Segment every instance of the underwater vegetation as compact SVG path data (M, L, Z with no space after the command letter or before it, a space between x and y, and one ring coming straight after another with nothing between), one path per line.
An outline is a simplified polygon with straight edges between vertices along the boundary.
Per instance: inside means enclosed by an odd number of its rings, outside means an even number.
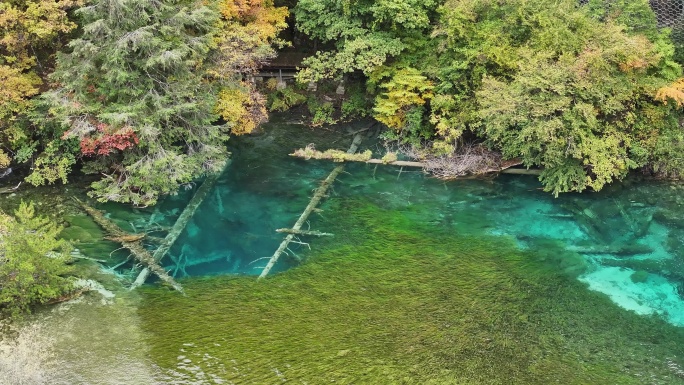
M53 313L44 318L56 326L44 328L55 341L55 368L65 368L55 383L263 384L290 383L396 384L684 384L682 352L684 344L684 187L675 183L631 180L610 186L596 194L571 194L555 198L543 192L535 178L502 176L495 179L445 182L427 178L420 172L381 165L347 164L318 212L310 216L311 229L335 234L331 237L300 237L304 243L291 247L305 262L283 257L267 280L254 279L284 236L274 229L292 226L322 179L335 167L331 162L289 158L292 149L314 143L321 148L347 148L352 136L344 134L368 127L362 122L312 132L284 115L275 117L263 133L232 140L233 163L198 210L162 264L186 288L187 298L153 284L137 293L123 289L134 276L134 264L115 242L102 241L103 231L71 202L71 195L83 197L82 191L31 190L64 228L61 237L72 241L84 256L106 261L93 277L118 295L112 304L97 307L97 318L86 305L63 311L76 332ZM198 187L191 184L153 207L139 208L109 203L97 206L118 226L133 233L148 233L150 249L174 222ZM100 369L113 354L108 345L121 343L117 334L82 332L109 323L126 325L132 330L115 368ZM0 198L0 205L11 209L26 197L22 192ZM371 139L363 146L377 152L383 148ZM75 264L80 269L97 269L88 261ZM113 321L123 306L126 321ZM85 298L100 303L95 293Z
M622 309L603 294L588 290L586 285L576 280L577 266L565 266L565 259L549 257L559 245L547 244L542 252L519 248L511 237L461 235L446 227L412 221L413 209L387 210L365 200L337 198L329 203L319 225L336 234L333 239L318 241L305 264L258 282L250 277L201 277L182 280L188 296L184 297L154 286L146 288L138 311L152 357L168 378L195 383L270 384L280 383L399 384L684 384L679 367L684 364L684 329L670 325L658 316L646 316Z

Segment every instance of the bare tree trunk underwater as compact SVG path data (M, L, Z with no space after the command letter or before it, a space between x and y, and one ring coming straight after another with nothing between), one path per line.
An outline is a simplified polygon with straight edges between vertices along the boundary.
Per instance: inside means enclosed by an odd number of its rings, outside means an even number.
M287 248L290 242L292 242L297 232L300 231L302 226L326 194L327 190L334 182L337 177L344 169L344 164L339 164L332 171L316 190L311 200L297 221L291 229L287 229L289 233L282 242L260 274L259 279L266 277L281 255ZM362 133L358 133L354 138L347 154L354 154L358 148L363 139Z
M197 209L208 195L213 188L221 173L209 175L195 193L178 218L173 226L157 248L152 256L157 265L173 245L194 215ZM133 290L143 284L149 276L151 270L146 267L141 271L136 279L131 286L129 290ZM228 167L231 161L227 160L224 170Z

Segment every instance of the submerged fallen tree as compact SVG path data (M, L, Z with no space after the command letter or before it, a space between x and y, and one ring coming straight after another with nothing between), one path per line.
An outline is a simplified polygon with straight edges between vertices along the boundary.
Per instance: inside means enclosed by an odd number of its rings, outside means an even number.
M306 230L286 228L280 228L282 229L277 229L276 232L281 233L285 233L297 235L302 235L323 236L332 236L334 235L330 233L326 233L314 230Z
M195 193L166 236L161 242L159 246L151 257L157 265L170 249L185 228L197 209L207 196L212 189L221 173L209 175ZM151 269L145 266L129 289L132 290L143 284L149 276ZM230 160L228 160L224 168L230 164Z
M288 246L294 239L297 234L309 233L309 235L327 235L329 234L307 231L302 231L301 228L308 218L310 214L314 211L336 178L344 170L344 164L335 167L332 171L316 190L311 200L299 218L291 229L279 229L278 232L285 232L289 234L287 235L260 274L259 279L266 277L281 255L286 252ZM363 138L362 134L358 133L354 138L347 154L355 154Z
M429 174L444 180L454 179L472 175L482 175L490 173L501 173L539 175L540 170L518 169L509 169L523 163L520 159L503 160L501 155L480 145L472 145L464 146L458 151L452 154L441 156L426 154L411 147L402 148L400 152L410 158L419 161L407 161L397 160L397 154L389 151L382 159L372 159L372 152L368 150L359 154L349 154L339 150L317 151L312 143L306 147L296 150L289 155L306 159L326 159L338 162L353 161L374 164L383 164L404 167L419 167Z
M105 217L102 212L88 205L84 202L76 199L85 212L89 214L97 224L105 230L108 234L106 238L115 242L119 243L125 248L129 250L134 257L150 271L156 275L163 281L179 292L183 292L182 286L175 281L159 264L146 248L145 249L141 241L145 236L144 234L131 234L123 230L110 220Z

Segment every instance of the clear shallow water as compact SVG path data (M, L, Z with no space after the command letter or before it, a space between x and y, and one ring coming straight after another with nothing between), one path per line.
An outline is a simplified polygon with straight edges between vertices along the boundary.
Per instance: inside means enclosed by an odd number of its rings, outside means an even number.
M588 284L589 288L606 294L620 306L641 314L660 314L673 325L684 326L684 302L681 295L684 282L684 236L682 218L682 188L678 185L653 182L614 187L605 192L567 195L555 198L541 191L535 178L520 176L502 176L490 182L469 180L442 182L414 173L397 177L398 171L377 170L375 179L368 180L368 171L357 167L340 181L341 187L336 189L340 195L361 194L369 200L393 210L410 210L412 220L444 229L449 228L460 234L487 234L512 237L521 248L542 251L553 246L548 259L565 272ZM566 250L558 254L557 246Z
M445 182L430 178L414 170L401 170L395 167L348 164L330 192L331 199L360 197L381 207L407 213L415 223L447 229L459 234L483 234L513 237L521 248L540 250L552 245L566 249L565 253L548 257L592 289L605 293L622 307L643 314L661 313L673 325L684 326L684 302L680 294L684 284L684 187L678 183L636 182L617 185L599 193L567 194L556 199L541 190L536 178L527 176L501 176L491 180L461 180ZM324 131L307 131L289 136L286 132L303 129L281 123L268 128L264 135L234 140L234 160L228 171L219 180L214 190L199 209L163 264L178 277L227 274L258 275L283 238L275 229L292 226L308 202L313 190L334 166L331 162L295 159L286 155L288 151L312 142L330 142L330 134ZM155 211L154 221L169 226L190 198L193 188L163 202ZM283 255L272 273L282 271L297 264L293 259ZM310 217L311 229L327 231L316 224L326 215L324 211ZM291 250L304 256L310 251L307 245L293 244ZM352 138L348 136L330 146L344 149ZM138 221L143 226L151 220L143 211ZM314 249L317 239L306 239ZM359 124L346 128L353 132ZM115 218L120 211L113 211Z
M252 278L206 284L186 277L226 275L252 276L258 274L283 238L274 229L293 226L318 184L335 166L329 162L288 158L287 152L312 142L346 149L352 136L330 143L340 135L320 130L313 131L277 120L266 127L266 134L233 140L234 161L186 229L163 263L190 291L190 300L154 291L145 294L137 354L149 354L159 366L151 370L157 383L275 383L283 378L308 378L305 368L299 376L291 374L299 353L322 354L310 346L326 345L306 338L322 331L308 328L331 314L330 324L340 317L334 310L315 310L332 300L325 279L350 280L350 291L334 301L353 301L346 305L358 314L337 326L350 329L350 336L368 334L376 325L391 324L397 330L410 326L407 336L416 335L405 358L420 354L419 341L435 339L429 331L436 327L429 318L412 326L411 320L444 310L421 310L433 295L445 295L434 305L451 310L462 321L483 312L484 323L475 316L463 329L480 343L505 330L500 355L486 358L504 363L529 354L528 370L543 370L545 361L557 360L560 370L574 368L573 362L603 361L603 354L612 354L614 362L626 361L620 372L638 376L650 366L671 374L645 379L643 383L680 383L677 343L681 336L666 341L663 336L680 328L666 329L647 315L655 315L675 326L684 326L684 304L679 293L684 282L684 190L677 184L649 182L619 184L599 193L572 194L555 198L541 191L535 177L501 176L492 180L462 180L446 182L424 177L419 171L349 163L317 214L310 216L311 229L337 233L332 239L302 239L312 246L292 245L294 253L316 262L320 253L338 244L348 248L318 270L310 264L266 281L284 288L281 292L268 291L268 286L251 285ZM417 266L382 275L387 266L360 260L360 265L380 269L364 276L339 259L351 254L393 253L401 263L410 263L411 256L419 259L422 245L401 251L396 240L381 243L383 234L373 244L355 249L354 210L346 210L343 202L358 201L405 219L422 233L469 235L475 239L493 236L513 240L519 249L531 251L551 269L602 294L626 310L608 310L612 320L602 320L590 311L607 304L583 293L587 289L553 281L558 289L524 285L526 273L504 271L491 282L496 290L490 293L482 288L481 309L474 298L465 316L447 294L418 290L403 297L401 284L383 294L382 286L369 297L358 295L353 286L355 273L365 292L365 282L405 276L412 286L431 281L433 273L416 277ZM167 198L155 208L137 209L109 204L101 206L116 222L132 231L171 226L197 187ZM356 351L369 343L345 336L346 340L330 354L334 357L347 357L347 350ZM299 314L303 329L287 329L298 340L290 341L267 321L294 322ZM626 349L627 342L617 343L618 337L638 330L634 316L647 324L643 342L630 334L624 338L645 351ZM116 246L90 242L79 246L87 254L100 259ZM440 284L457 287L467 281L463 276L445 274L433 272ZM558 309L551 309L555 291L575 292L577 303L558 303ZM295 267L295 261L283 256L271 274ZM551 337L540 337L545 327L531 325L536 318L540 325L561 324ZM344 366L330 363L331 367L307 367L313 373L332 373ZM545 350L562 346L573 355L559 358ZM329 300L297 303L303 292ZM385 224L372 222L372 226L359 224L360 231L381 231ZM499 299L496 293L508 291L512 297L530 295L530 300ZM427 354L438 354L429 360L438 361L444 344L434 344ZM226 350L233 345L252 361L247 363ZM577 314L578 319L553 317L562 310ZM379 363L367 363L369 370L389 364L395 357ZM352 323L367 316L368 331ZM276 377L248 377L262 369ZM122 261L125 255L114 252L110 266ZM364 357L383 354L398 347L385 347ZM276 357L292 357L292 361L275 365ZM372 341L385 341L386 334L370 335ZM74 229L89 227L80 216ZM375 311L383 309L381 313L401 313L385 319ZM340 265L339 277L324 277L326 272L335 272ZM478 368L483 377L495 375L484 368ZM444 251L425 251L431 259ZM483 259L483 272L494 262ZM352 131L364 126L359 124L341 129ZM374 383L347 379L340 383ZM270 308L282 309L284 314L268 312ZM480 380L470 383L509 383ZM521 351L507 351L519 343ZM213 292L227 291L216 299ZM105 383L129 383L124 379ZM400 379L388 383L411 383ZM265 346L261 354L254 346ZM532 383L519 379L510 383ZM119 268L124 274L129 264Z

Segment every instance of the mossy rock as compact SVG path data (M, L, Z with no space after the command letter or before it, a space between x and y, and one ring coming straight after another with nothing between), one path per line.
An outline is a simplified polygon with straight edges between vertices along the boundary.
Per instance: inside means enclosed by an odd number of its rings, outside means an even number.
M646 271L642 270L638 270L633 273L630 277L631 281L635 283L643 283L647 281L650 274Z
M104 239L105 235L103 231L89 216L83 215L74 215L64 218L67 220L68 226L64 228L60 234L60 238L71 241L84 255L92 258L103 259L107 259L113 251L120 248L119 244ZM119 256L125 257L127 254L122 250Z
M559 262L558 264L562 271L565 275L573 277L577 277L585 273L589 269L589 265L584 257L577 253L572 253L568 252L563 254L564 255L559 256Z
M109 215L105 215L113 220L117 220L127 222L134 222L139 220L142 218L147 219L149 216L149 214L140 210L136 209L132 209L128 206L123 205L114 203L107 203L97 207L99 209L104 211Z
M83 242L74 245L80 250L83 255L93 258L113 261L117 262L122 261L127 257L129 253L126 249L121 249L121 244L106 240L99 240L99 241L87 243Z
M547 266L556 271L561 271L564 275L575 278L580 275L586 273L590 266L583 256L576 252L567 251L563 243L554 239L538 238L530 237L524 240L528 245L530 250L534 250L534 254L540 261L544 262Z

